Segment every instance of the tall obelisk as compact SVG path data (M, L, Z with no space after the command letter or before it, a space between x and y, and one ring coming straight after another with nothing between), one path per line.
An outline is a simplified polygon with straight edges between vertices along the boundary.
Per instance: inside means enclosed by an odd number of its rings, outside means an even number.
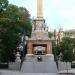
M54 61L54 57L52 53L52 44L51 40L48 35L48 31L47 27L45 23L45 19L43 17L43 0L37 0L37 18L33 20L32 31L31 37L27 39L27 53L25 57L24 61L22 65L21 72L30 73L55 73L56 72L57 73L56 63Z
M43 16L43 9L42 11L43 7L43 3L42 5L43 1L41 0L37 0L37 16L38 18L42 18Z

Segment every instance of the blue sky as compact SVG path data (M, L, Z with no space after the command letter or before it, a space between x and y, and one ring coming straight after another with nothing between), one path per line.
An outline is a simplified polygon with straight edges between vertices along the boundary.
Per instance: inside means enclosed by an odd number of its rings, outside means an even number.
M47 25L49 28L49 30L53 31L51 30L55 29L59 29L60 27L64 29L62 30L74 29L75 27L75 0L43 0L43 15L46 21ZM26 7L29 11L31 15L31 18L34 18L32 17L36 18L37 14L37 0L9 0L9 3L19 6L21 6Z

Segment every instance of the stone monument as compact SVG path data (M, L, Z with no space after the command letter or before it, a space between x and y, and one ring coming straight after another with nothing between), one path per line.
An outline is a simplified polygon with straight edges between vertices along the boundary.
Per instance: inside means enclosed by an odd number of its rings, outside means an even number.
M42 0L37 0L37 18L33 21L32 30L31 39L30 37L27 41L27 52L26 56L22 65L21 71L27 73L53 73L57 72L56 62L55 64L54 60L54 57L52 53L52 44L51 40L48 35L48 28L45 23L45 19L43 17L42 4Z
M20 56L21 56L19 52L17 52L15 56L16 56L15 62L10 62L8 66L9 69L12 70L20 70L21 61Z

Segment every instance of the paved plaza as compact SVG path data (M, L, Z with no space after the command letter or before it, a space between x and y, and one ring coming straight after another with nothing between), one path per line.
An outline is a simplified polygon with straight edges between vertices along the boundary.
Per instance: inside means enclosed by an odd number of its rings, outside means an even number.
M7 70L0 70L0 75L66 75L65 72L66 74L66 70L58 72L61 73L65 73L63 74L50 73L24 73L19 71ZM73 73L68 75L75 75L75 69L71 69L70 71L69 69L69 73Z
M4 70L0 70L0 75L56 75L56 73L24 73L17 71Z

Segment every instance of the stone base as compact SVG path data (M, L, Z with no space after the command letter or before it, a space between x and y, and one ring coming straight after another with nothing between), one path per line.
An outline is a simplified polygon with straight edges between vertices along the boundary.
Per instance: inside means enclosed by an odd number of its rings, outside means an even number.
M8 66L9 70L20 70L21 61L16 62L18 61L9 63L9 68Z
M42 55L37 55L27 54L25 58L25 62L24 60L21 70L21 72L30 73L57 73L57 69L56 64L54 61L54 56L52 54ZM43 59L40 61L38 61L38 57L41 57Z

